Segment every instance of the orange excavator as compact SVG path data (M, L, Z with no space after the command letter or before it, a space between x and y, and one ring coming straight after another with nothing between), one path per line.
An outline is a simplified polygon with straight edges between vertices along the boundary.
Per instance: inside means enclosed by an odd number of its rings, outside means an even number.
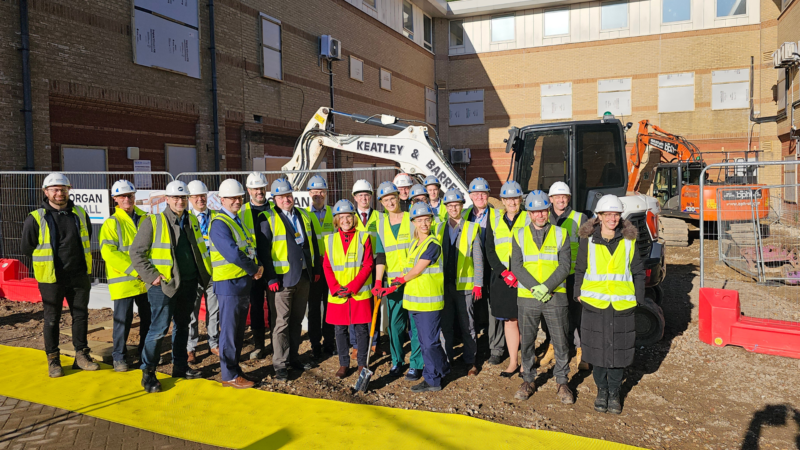
M705 202L703 221L715 222L720 218L726 221L752 221L754 204L758 219L765 219L769 212L768 190L759 190L753 173L748 173L741 168L721 169L709 169L705 175L704 193L700 196L700 177L706 165L697 146L683 137L668 132L644 119L639 124L637 138L628 155L628 191L648 194L658 199L661 209L659 220L659 236L670 246L689 246L688 232L690 225L694 230L700 219L700 201Z

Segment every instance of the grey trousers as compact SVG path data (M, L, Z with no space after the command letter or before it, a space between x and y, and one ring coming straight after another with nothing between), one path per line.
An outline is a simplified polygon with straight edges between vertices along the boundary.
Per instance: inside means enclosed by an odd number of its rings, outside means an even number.
M220 327L219 318L219 306L217 296L213 291L213 282L209 281L209 285L205 287L198 285L197 294L195 301L194 308L190 317L189 337L187 345L187 352L191 352L196 349L199 339L199 314L203 295L206 295L206 306L207 318L206 322L208 334L208 340L209 348L217 348L219 345Z
M458 320L464 346L462 360L469 365L474 365L477 349L477 345L474 321L474 305L472 292L458 291L455 284L446 283L444 294L444 307L441 314L441 341L446 353L448 360L452 365L454 354L454 321Z
M280 290L274 293L269 290L267 298L269 307L270 323L275 325L271 333L271 338L273 346L273 366L276 370L287 368L288 364L294 361L298 361L298 350L301 342L302 324L307 308L310 289L310 281L305 271L297 284L291 287L281 286Z
M542 317L547 321L552 343L554 347L555 359L554 375L558 384L567 384L569 371L569 316L566 295L562 293L556 293L550 301L544 303L531 298L517 298L519 323L523 371L523 379L528 382L533 382L536 376L536 371L534 367L536 359L535 354L537 334ZM556 295L562 297L557 299Z
M491 303L487 300L489 315L489 321L488 336L490 352L492 356L498 356L502 357L505 351L505 345L506 347L504 332L504 326L503 321L496 319L491 310ZM488 287L483 291L488 292Z

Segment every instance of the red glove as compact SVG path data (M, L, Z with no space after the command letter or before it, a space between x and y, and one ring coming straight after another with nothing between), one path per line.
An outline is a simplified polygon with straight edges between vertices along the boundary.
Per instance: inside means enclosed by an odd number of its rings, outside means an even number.
M518 282L516 277L515 276L511 271L507 270L505 270L502 274L503 279L508 286L512 288L516 288L518 286Z
M382 289L382 291L380 297L383 297L395 292L396 291L398 290L399 286L398 284L398 286L394 286L387 288Z
M382 297L381 293L382 289L382 280L378 280L375 284L374 288L371 291L372 294L377 297Z
M391 284L393 286L399 286L406 283L406 281L403 276L395 278L394 278Z
M474 300L478 300L482 298L482 288L479 286L475 286L472 291Z
M318 274L314 276L314 282L318 282L320 279L320 275Z
M268 289L272 292L277 292L279 289L279 284L278 282L274 282L274 283L268 285Z

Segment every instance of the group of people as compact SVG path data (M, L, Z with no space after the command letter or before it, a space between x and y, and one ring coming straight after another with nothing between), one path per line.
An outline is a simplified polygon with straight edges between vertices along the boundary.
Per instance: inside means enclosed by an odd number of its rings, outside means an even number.
M510 364L500 375L509 378L518 373L523 380L515 396L522 401L534 394L537 371L553 367L559 400L568 405L575 401L568 384L570 355L575 355L579 370L591 367L598 390L595 410L620 414L620 390L625 368L633 361L635 333L634 308L644 293L645 271L636 245L636 227L621 218L623 207L618 197L607 195L598 200L592 220L572 209L569 186L556 181L547 193L536 189L526 196L518 182L505 182L500 192L503 210L489 205L490 187L482 177L469 184L470 208L464 210L466 195L455 188L444 192L434 175L417 184L405 173L374 188L365 180L357 181L352 188L353 201L342 199L329 206L326 179L316 175L307 184L312 206L296 208L291 183L282 177L269 185L262 173L249 174L244 188L236 179L225 179L219 187L220 210L208 209L208 187L200 181L168 183L164 212L148 214L135 206L135 186L128 180L117 181L110 190L117 210L101 227L99 239L114 307L113 370L127 372L126 346L136 305L140 319L139 349L143 388L150 393L162 390L156 375L162 341L172 324L173 377L193 379L203 375L189 365L196 361L200 304L205 297L209 350L220 359L222 386L249 388L256 383L239 366L249 311L254 348L249 359L266 358L266 327L270 331L276 380L288 380L289 370L306 371L314 364L300 359L301 325L308 309L308 334L314 360L338 354L337 378L349 376L351 359L356 359L358 372L368 364L368 354L379 352L377 333L372 336L378 299L383 303L392 365L388 375L418 382L410 388L414 392L439 391L453 364L456 328L463 344L462 361L469 377L478 375L475 303L488 297L490 364L501 365L507 350ZM86 341L91 268L91 226L86 212L69 199L70 180L55 172L43 181L44 201L24 222L22 246L31 257L44 304L44 336L50 377L63 376L58 341L62 300L66 297L73 320L74 368L97 370ZM535 344L540 325L551 341L543 360L537 361ZM383 213L372 208L373 195L382 204ZM404 345L409 340L411 353L407 363Z

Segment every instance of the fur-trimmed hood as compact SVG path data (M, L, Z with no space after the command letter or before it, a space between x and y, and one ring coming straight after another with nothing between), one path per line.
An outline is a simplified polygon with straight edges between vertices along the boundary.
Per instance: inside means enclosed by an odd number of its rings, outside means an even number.
M599 232L601 225L599 217L595 217L589 219L580 226L578 234L580 238L587 238L597 232L599 235ZM632 240L637 238L638 230L630 221L622 219L618 225L616 231L617 235L621 235L624 239Z

